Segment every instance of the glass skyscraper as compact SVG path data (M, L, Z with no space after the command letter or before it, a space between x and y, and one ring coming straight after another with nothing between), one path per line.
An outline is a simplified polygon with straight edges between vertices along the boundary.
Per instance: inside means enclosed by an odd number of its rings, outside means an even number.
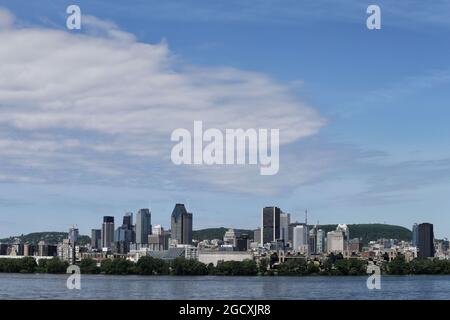
M188 213L184 205L185 204L176 204L171 216L171 240L176 240L178 244L192 244L193 217L192 213Z
M136 244L148 244L148 237L151 233L152 231L151 220L151 214L149 209L141 209L137 211L136 220L136 231L135 229L136 238L135 240Z

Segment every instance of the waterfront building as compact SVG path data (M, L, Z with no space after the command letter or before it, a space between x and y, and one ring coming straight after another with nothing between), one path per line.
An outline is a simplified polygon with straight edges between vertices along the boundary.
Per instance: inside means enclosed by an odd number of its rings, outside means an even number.
M309 232L308 252L310 254L316 254L317 248L317 226L314 226Z
M157 225L157 226L153 228L152 235L151 233L148 237L148 248L152 251L158 251L167 250L169 247L169 243L170 233L166 232L162 227L161 225Z
M263 245L259 242L261 242L261 228L258 228L254 230L254 237L253 242L257 244L256 245L257 247L259 243L260 244Z
M68 234L68 238L71 244L75 244L78 240L79 236L79 229L75 227L71 227L73 228L70 228Z
M344 248L345 236L344 232L337 230L335 231L331 231L327 233L327 252L330 253L344 253Z
M128 212L124 215L123 219L123 223L122 225L127 229L132 230L133 228L133 214L132 212Z
M412 246L418 247L418 224L416 223L414 223L412 229Z
M232 247L236 247L237 245L237 241L241 236L241 232L238 230L234 229L230 229L225 232L223 240L224 244L228 244L234 246Z
M23 255L26 256L34 256L35 254L35 246L27 243L23 245Z
M112 216L104 216L103 219L102 229L101 236L101 245L104 251L105 250L111 249L114 241L114 217Z
M281 212L280 208L276 207L266 207L262 209L262 213L261 243L262 245L276 241L280 238L280 216Z
M49 245L44 241L42 240L38 243L37 248L37 255L42 257L47 256L53 257L58 255L58 250L56 245Z
M297 225L293 228L293 247L294 251L299 252L305 254L308 252L308 228L306 224L302 223Z
M324 230L320 229L318 229L317 232L316 254L321 254L325 252L325 234Z
M207 265L211 262L216 267L219 261L236 261L253 260L253 253L234 251L212 251L204 252L200 251L198 254L198 261L199 261Z
M8 254L8 250L9 246L8 244L0 244L0 255L6 255Z
M136 241L134 241L138 244L147 244L148 242L148 235L151 234L152 230L151 221L151 214L149 209L141 209L137 211L136 220Z
M96 250L102 249L101 248L102 244L101 243L101 234L102 230L100 229L92 229L91 232L91 249Z
M418 254L419 258L425 258L434 257L435 252L434 247L434 237L433 224L427 223L422 223L418 225Z
M192 244L193 224L193 214L186 211L185 204L177 203L174 208L171 217L171 242L174 244Z
M349 239L348 248L349 252L352 253L358 253L362 251L363 244L362 239L358 238L354 238L350 240Z
M289 239L289 231L290 219L290 215L291 214L282 212L280 215L280 239L284 240L285 245L287 245L289 241L293 240L291 239Z

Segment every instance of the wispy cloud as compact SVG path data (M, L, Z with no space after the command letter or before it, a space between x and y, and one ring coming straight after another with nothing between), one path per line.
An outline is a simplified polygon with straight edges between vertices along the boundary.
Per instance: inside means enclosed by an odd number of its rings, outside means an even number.
M0 42L9 44L0 48L2 71L0 75L0 124L4 127L0 132L1 172L13 172L2 176L6 182L18 176L18 183L29 177L30 181L62 182L67 181L106 183L131 183L145 185L151 183L177 180L175 172L182 170L171 165L170 158L171 143L170 134L176 128L191 128L194 120L202 120L206 126L222 129L229 128L280 128L282 146L317 133L326 122L317 112L292 92L290 87L263 74L225 67L205 67L188 65L179 61L172 55L167 43L150 44L137 42L133 35L120 30L115 24L92 17L85 17L83 27L87 32L80 34L39 27L15 27L12 20L0 32ZM198 175L198 170L182 167L183 174L190 177L183 181L188 188L191 181L240 190L243 181L251 182L253 175L260 175L252 169L227 170L226 176L213 174L218 170ZM4 17L13 15L3 12Z

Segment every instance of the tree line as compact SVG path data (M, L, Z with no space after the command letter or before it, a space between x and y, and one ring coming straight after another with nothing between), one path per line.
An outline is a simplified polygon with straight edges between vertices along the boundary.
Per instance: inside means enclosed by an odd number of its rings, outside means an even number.
M146 256L139 259L137 263L121 258L103 260L101 266L97 266L97 262L91 258L83 259L79 264L81 274L135 275L210 275L233 276L278 275L289 276L324 275L341 275L345 276L366 275L367 261L353 258L347 259L335 259L329 258L322 261L309 261L304 258L292 258L279 265L273 263L270 258L262 258L259 263L253 260L235 261L219 261L215 267L212 263L208 265L195 260L180 258L169 261ZM402 255L389 262L384 262L381 266L381 271L385 274L396 275L419 274L450 274L450 260L426 259L415 259L408 263ZM38 264L33 257L25 257L20 259L0 258L0 272L9 273L65 273L70 264L57 258L49 259L40 259Z
M405 260L404 256L400 255L390 261L385 267L385 273L393 275L402 275L425 274L446 275L450 275L450 260L428 259L415 259L409 262Z

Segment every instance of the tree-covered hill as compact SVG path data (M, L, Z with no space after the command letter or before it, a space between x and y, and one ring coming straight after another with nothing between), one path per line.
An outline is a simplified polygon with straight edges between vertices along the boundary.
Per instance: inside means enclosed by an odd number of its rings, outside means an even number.
M219 239L223 239L225 232L230 229L228 228L223 227L219 228L211 228L196 230L193 231L193 239L196 240L206 240ZM253 239L253 234L254 234L253 230L248 230L238 229L243 233L247 233L250 239Z
M0 243L14 243L18 241L23 244L26 243L32 244L36 244L40 241L43 240L49 244L55 245L61 242L68 237L68 232L36 232L24 235L10 237L8 238L0 239ZM90 237L83 235L79 236L79 242L81 245L86 244L90 242Z
M387 239L395 239L409 241L412 239L412 234L411 230L401 226L392 225L384 224L349 224L348 226L349 228L350 238L362 238L363 243L366 244L370 241L380 239L382 238ZM337 225L321 225L320 228L327 232L331 231L336 229Z
M350 238L362 238L363 243L366 244L370 241L383 238L388 239L396 239L410 241L412 237L412 234L410 230L404 227L400 226L384 224L350 224L349 227ZM223 239L223 237L228 228L220 227L222 228L212 228L197 230L193 231L193 238L197 240L214 239ZM325 233L336 229L337 223L332 225L321 225L320 228L324 230ZM248 233L249 238L253 238L253 230L244 230L242 231Z
M412 237L412 234L410 230L404 227L394 225L380 224L348 224L350 234L350 238L361 238L365 244L372 240L376 240L381 238L405 240L410 241ZM13 243L17 241L24 243L36 244L40 241L43 240L50 244L56 244L61 242L68 237L67 232L37 232L19 236L0 239L0 243ZM193 231L193 240L200 240L223 239L223 237L228 228L223 227L219 228L211 228L196 230ZM335 230L337 225L321 225L320 228L327 232ZM86 244L90 242L90 238L87 236L80 236L79 241L80 244ZM246 230L240 229L242 233L247 233L249 238L253 238L254 234L253 230Z

